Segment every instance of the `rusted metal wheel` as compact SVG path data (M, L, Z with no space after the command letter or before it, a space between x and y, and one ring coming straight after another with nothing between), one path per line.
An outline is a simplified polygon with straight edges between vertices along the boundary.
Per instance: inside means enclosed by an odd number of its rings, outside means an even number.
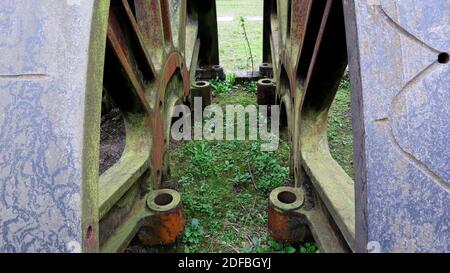
M216 16L215 1L177 0L121 0L111 2L109 14L105 63L104 87L121 110L126 125L126 145L121 159L100 177L99 190L100 245L103 251L113 252L122 249L134 235L144 219L150 215L143 197L150 191L162 188L162 181L170 176L169 159L170 128L175 105L185 103L189 98L191 83L195 78L197 65L218 65ZM146 241L159 241L163 243L173 243L172 239L168 242L164 242L163 238L151 238ZM175 232L181 232L178 226Z
M321 212L316 214L321 216L309 219L311 229L315 229L315 239L323 251L340 251L353 246L355 236L354 217L354 198L353 181L342 169L331 156L327 141L327 127L328 111L333 101L347 64L347 53L345 37L345 28L342 1L321 1L293 0L285 1L265 0L263 61L272 63L277 84L277 103L285 113L288 129L288 138L291 148L291 173L295 176L296 187L303 187L311 182L314 194L310 195L316 211L323 200L325 214L331 214L330 218L337 231L344 240L340 240L335 235L331 236L338 242L342 242L343 248L337 247L340 243L326 245L325 241L329 241L330 235L335 233L331 228L327 230L322 228L320 233L318 226L331 226Z
M168 115L172 106L184 100L197 65L210 76L218 73L217 27L214 0L56 1L16 1L0 1L0 247L0 252L113 252L122 250L142 227L141 239L162 244L173 241L184 227L178 193L159 189L167 171ZM292 167L296 180L296 189L277 188L271 195L269 226L278 240L295 241L307 234L306 224L322 252L355 251L362 252L448 252L449 170L448 120L449 106L449 82L448 0L419 1L283 0L265 0L264 41L264 62L270 64L260 69L266 78L272 75L268 67L273 66L277 89L277 102L284 105L292 149ZM345 13L352 97L356 179L354 195L352 181L331 157L326 140L326 118L347 60L342 9ZM126 128L126 147L122 158L99 177L99 145L102 90L108 90L123 114ZM355 210L357 231L355 236Z

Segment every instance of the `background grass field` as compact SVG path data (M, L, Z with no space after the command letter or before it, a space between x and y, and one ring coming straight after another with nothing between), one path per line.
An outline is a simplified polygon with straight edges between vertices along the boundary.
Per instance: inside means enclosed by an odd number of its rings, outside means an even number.
M251 70L251 63L249 60L249 52L246 41L243 35L243 31L238 18L244 17L245 21L245 25L253 54L256 68L254 69L258 69L259 65L262 61L262 21L251 21L249 17L263 17L263 0L217 0L217 14L219 18L218 26L219 36L219 47L221 63L227 71L244 70ZM232 17L234 21L220 21L221 18Z

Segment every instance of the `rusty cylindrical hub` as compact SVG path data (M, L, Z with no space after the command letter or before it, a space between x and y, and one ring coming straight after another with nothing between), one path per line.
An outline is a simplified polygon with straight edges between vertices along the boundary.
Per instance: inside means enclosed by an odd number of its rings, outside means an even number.
M206 81L197 81L192 84L190 101L191 107L194 106L194 99L196 98L200 98L202 102L202 110L203 110L208 106L211 104L212 98L212 89L210 83Z
M148 209L155 213L154 216L144 220L143 226L139 232L138 236L140 241L145 245L149 246L166 245L170 245L175 243L183 235L185 223L184 212L181 200L181 195L176 191L168 189L161 190L155 190L148 196L147 203Z
M226 78L226 76L223 67L219 65L213 65L212 68L213 75L213 79L215 79L217 78L221 80L225 80Z
M257 101L258 105L267 105L269 106L274 104L275 100L276 85L274 81L273 80L268 78L260 79L257 83Z
M262 77L268 78L272 78L273 76L273 66L269 63L262 63L259 68L259 72Z
M268 225L269 233L275 240L292 244L296 243L303 242L307 234L307 225L303 216L295 211L299 209L303 206L304 200L304 196L303 192L300 188L286 187L281 187L272 191L269 198L269 206L268 210L269 214L268 219Z

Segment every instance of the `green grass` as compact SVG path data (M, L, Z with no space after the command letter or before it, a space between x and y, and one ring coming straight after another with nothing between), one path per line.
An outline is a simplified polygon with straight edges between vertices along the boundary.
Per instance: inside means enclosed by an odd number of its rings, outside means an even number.
M267 159L251 148L258 149L258 142L190 142L185 145L172 157L174 164L185 162L181 173L173 174L179 177L182 187L183 200L187 222L192 224L188 227L188 231L197 230L184 235L184 252L242 252L246 249L257 249L252 242L256 240L267 242L267 191L283 184L288 179L287 167L282 165L288 155L287 145L275 154L277 158L273 164L267 164L268 169L260 169L252 162L246 159L247 156L260 157L258 163L264 166ZM276 177L268 185L264 175ZM272 167L282 171L276 174L268 168ZM200 232L195 226L201 226ZM190 238L196 238L195 242Z
M341 165L348 175L354 179L355 173L353 162L353 146L352 123L351 109L350 86L350 82L345 78L341 83L340 87L336 96L336 98L330 110L328 126L328 137L331 154L336 161Z
M184 252L216 253L221 252L241 252L245 253L254 252L316 252L315 245L300 246L296 248L286 244L279 244L267 236L267 210L268 194L273 189L286 184L290 182L288 166L289 162L289 147L283 141L276 152L262 152L260 148L261 141L245 141L192 141L184 143L171 152L171 162L172 176L180 181L187 224L186 230L181 247ZM231 103L256 104L255 94L248 93L248 86L232 87L227 93L223 93L215 98L213 102L223 105Z

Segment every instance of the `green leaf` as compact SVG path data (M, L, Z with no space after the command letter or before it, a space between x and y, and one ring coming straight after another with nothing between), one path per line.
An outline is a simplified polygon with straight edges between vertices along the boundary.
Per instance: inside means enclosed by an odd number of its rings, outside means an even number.
M280 247L280 243L277 243L279 242L273 240L269 240L268 242L269 246L270 246L275 249L279 249Z
M295 253L296 251L296 249L294 247L290 246L288 246L285 250L286 253Z

